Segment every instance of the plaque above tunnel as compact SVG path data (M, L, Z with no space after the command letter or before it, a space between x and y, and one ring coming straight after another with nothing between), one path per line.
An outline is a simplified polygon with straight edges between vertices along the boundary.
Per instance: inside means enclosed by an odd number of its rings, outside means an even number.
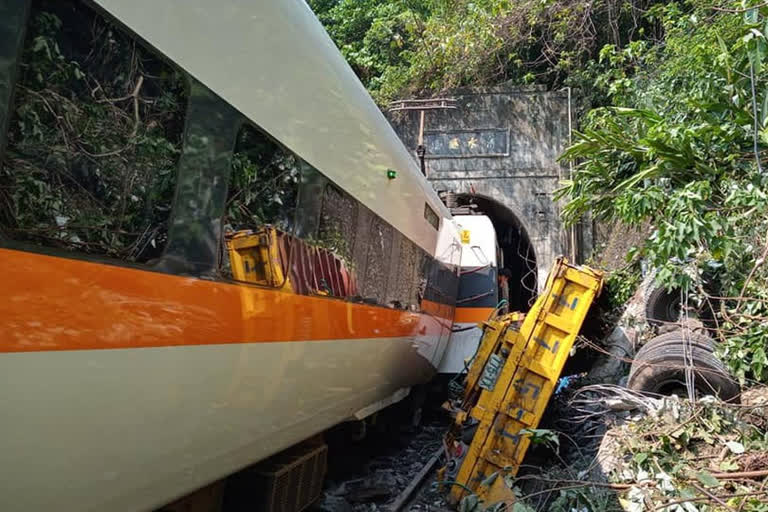
M488 157L509 157L510 135L510 129L476 129L441 131L425 131L424 136L424 143L426 150L426 158L465 158Z

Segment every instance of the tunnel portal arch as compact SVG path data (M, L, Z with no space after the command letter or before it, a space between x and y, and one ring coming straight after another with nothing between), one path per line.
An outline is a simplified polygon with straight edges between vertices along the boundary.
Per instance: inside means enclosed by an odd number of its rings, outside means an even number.
M469 208L476 213L486 215L493 223L503 261L499 261L499 268L506 268L512 273L509 282L509 301L510 311L527 311L530 307L538 294L538 269L536 251L526 228L519 215L510 208L498 201L486 196L469 193L462 193L453 195L453 200L456 206Z

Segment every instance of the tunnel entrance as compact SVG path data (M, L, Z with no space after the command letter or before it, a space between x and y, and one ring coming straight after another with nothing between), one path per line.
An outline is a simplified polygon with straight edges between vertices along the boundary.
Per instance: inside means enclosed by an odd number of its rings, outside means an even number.
M537 296L537 285L538 281L536 256L527 232L517 216L507 207L495 200L474 194L456 194L452 197L455 207L464 207L477 214L486 215L491 221L495 229L500 250L499 269L505 268L509 271L508 288L509 311L528 311ZM503 297L501 289L498 297Z

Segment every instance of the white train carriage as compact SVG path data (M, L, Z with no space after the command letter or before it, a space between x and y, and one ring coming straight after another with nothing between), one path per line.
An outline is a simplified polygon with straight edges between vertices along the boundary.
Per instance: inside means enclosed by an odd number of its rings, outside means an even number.
M0 509L7 511L67 510L116 512L152 509L236 471L356 415L365 415L433 375L448 342L457 288L460 245L453 219L303 0L207 1L95 0L0 0L0 262L4 273L0 303ZM225 243L248 230L255 235L273 233L291 242L276 246L265 238L245 254L250 278L234 273ZM110 109L109 122L97 122L103 109Z

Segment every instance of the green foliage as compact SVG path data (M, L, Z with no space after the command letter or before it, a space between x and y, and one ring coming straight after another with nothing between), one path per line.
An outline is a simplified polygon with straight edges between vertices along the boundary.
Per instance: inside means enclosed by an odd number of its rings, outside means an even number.
M641 256L659 270L657 280L666 286L690 291L706 302L710 295L732 299L710 301L721 325L722 353L740 379L768 379L766 372L763 296L768 285L768 273L762 267L768 222L768 198L762 161L768 132L768 72L763 63L768 45L765 39L766 13L756 9L743 12L713 11L710 5L693 3L657 7L648 13L663 26L666 36L663 43L603 48L598 79L616 106L595 109L587 114L581 132L562 158L577 164L573 179L558 194L569 199L563 215L570 222L589 212L600 220L618 221L631 226L650 223L656 230L633 256Z
M722 315L726 319L721 326L725 333L726 342L718 346L719 356L728 362L731 370L742 383L751 378L764 382L768 382L768 357L766 353L766 340L768 340L768 323L762 320L768 316L768 290L764 287L759 290L754 290L751 286L750 298L737 305L731 302L728 306L724 306Z
M655 4L649 0L600 0L593 2L582 0L527 0L520 2L503 0L308 0L311 5L344 55L377 101L384 103L398 96L437 92L461 86L493 85L507 81L517 84L543 83L555 88L564 85L588 85L591 91L594 78L592 64L604 44L620 45L635 42L649 35L656 37L656 23L642 16L642 12Z
M637 265L630 265L610 273L609 273L606 279L604 293L608 293L608 300L610 308L623 308L635 293L642 279L642 275Z
M272 224L290 232L297 201L298 185L300 174L300 160L256 129L246 126L239 133L232 161L232 177L230 183L226 222L236 229L245 229L266 224Z
M527 428L520 430L520 434L529 436L531 444L535 445L538 444L546 444L554 449L558 449L560 445L559 442L559 437L556 431L548 429Z
M427 0L308 0L311 6L353 69L373 95L382 98L401 88L407 80L410 58L416 52L420 33L423 29L423 20L429 13L432 2Z
M707 494L699 489L705 488L715 495L725 495L728 505L747 511L763 511L764 497L751 501L740 497L727 500L727 495L754 492L760 489L760 480L719 479L714 476L718 473L750 470L750 460L760 459L768 448L764 419L760 417L753 417L743 408L710 401L701 401L695 405L683 400L666 399L654 413L643 418L614 429L611 435L616 443L615 451L624 457L624 463L615 467L619 473L612 475L612 481L629 483L634 486L639 482L645 482L644 493L629 490L627 502L641 504L646 500L659 504L684 499L699 498L697 510L720 510L713 501L700 499ZM642 510L636 506L630 510Z
M590 512L613 512L621 509L616 496L616 491L599 485L593 487L588 480L579 481L578 479L589 474L593 462L589 457L582 460L574 461L574 465L545 464L540 466L541 473L527 475L514 479L513 483L525 488L513 487L517 499L514 510L521 512L532 512L538 510L545 510L549 512L569 512L586 510Z
M575 510L580 511L586 510L590 512L607 512L617 510L616 503L616 499L612 491L604 489L596 488L583 487L579 488L560 489L556 492L555 497L547 506L548 512L571 512Z
M595 464L591 457L580 457L570 466L544 465L540 474L526 474L515 481L529 486L528 493L518 492L519 503L552 512L570 512L577 509L598 512L622 510L641 512L648 509L648 503L660 508L663 504L679 502L680 510L714 511L730 508L754 512L765 512L766 498L758 493L763 490L763 478L749 479L722 478L722 474L762 469L768 448L767 418L765 408L753 406L764 401L765 390L755 389L744 400L753 407L724 404L715 400L704 399L694 403L676 398L644 399L646 414L633 416L610 427L599 453L601 477L595 481L589 476L595 474ZM540 481L546 482L551 494L542 494ZM719 498L729 505L720 509ZM682 505L685 500L692 500L690 506ZM605 484L622 484L611 488Z

